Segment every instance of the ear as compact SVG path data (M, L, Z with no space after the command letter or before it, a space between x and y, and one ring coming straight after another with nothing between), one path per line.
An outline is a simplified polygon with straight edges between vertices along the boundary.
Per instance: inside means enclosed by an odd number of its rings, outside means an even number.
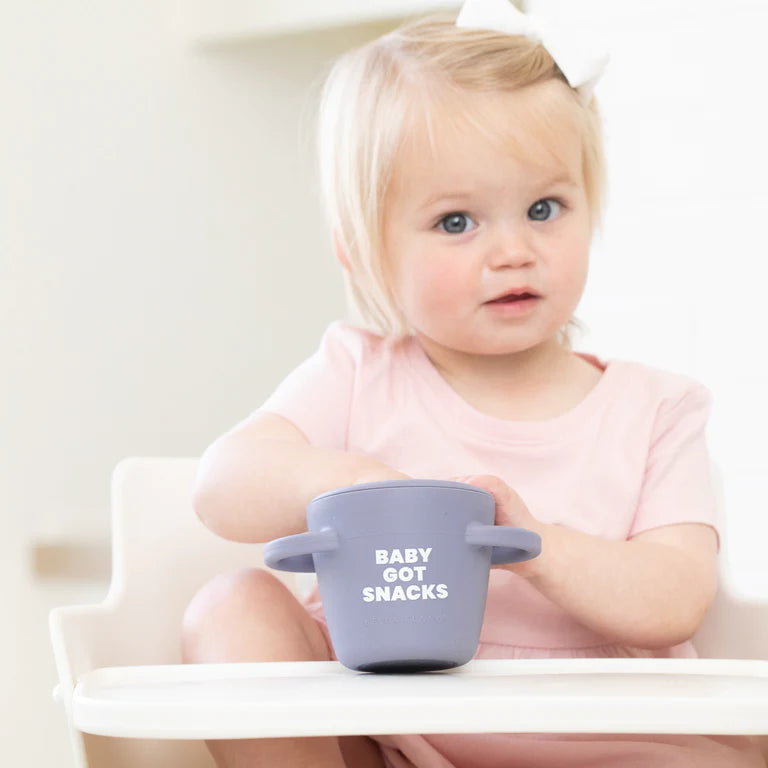
M351 273L351 267L347 255L341 245L339 236L337 231L334 231L333 236L334 246L337 259L342 267L346 272Z

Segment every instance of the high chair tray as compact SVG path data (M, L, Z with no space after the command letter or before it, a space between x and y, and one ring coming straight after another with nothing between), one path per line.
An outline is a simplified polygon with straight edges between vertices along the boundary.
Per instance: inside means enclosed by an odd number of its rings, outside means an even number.
M98 668L82 676L73 693L72 714L74 727L89 734L168 739L193 739L407 733L474 732L768 734L768 661L692 659L619 659L474 660L464 666L443 672L387 675L356 673L335 662L246 663Z

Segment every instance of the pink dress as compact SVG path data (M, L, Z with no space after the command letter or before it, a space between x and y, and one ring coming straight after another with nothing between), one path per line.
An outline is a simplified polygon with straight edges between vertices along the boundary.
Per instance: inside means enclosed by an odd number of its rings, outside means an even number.
M576 353L604 371L597 384L580 403L562 415L540 421L508 421L476 411L441 377L414 337L382 337L337 321L326 330L317 352L294 370L258 410L280 414L298 427L313 445L370 455L413 477L441 479L470 474L497 474L518 492L537 519L613 540L626 540L639 533L663 525L691 522L715 526L716 502L711 484L705 432L711 399L709 389L689 377L624 360L602 361L588 353ZM388 765L397 768L543 768L681 766L744 768L766 768L754 741L743 737L566 735L449 734L376 736ZM616 645L578 622L517 575L493 569L477 658L601 657L632 656L696 657L691 642L658 651ZM331 647L317 591L309 597L306 607L319 622Z

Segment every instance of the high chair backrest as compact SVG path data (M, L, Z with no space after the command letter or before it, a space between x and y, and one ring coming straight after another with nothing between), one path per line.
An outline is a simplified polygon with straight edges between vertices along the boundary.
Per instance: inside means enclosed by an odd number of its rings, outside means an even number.
M106 603L115 606L123 618L120 636L110 638L108 648L94 648L93 666L135 664L163 664L180 662L179 636L183 612L196 591L216 574L229 570L262 565L262 545L227 541L208 530L194 513L191 500L197 463L195 459L173 458L166 459L133 458L122 461L114 471L112 488L112 580ZM292 587L294 583L293 573L275 573Z

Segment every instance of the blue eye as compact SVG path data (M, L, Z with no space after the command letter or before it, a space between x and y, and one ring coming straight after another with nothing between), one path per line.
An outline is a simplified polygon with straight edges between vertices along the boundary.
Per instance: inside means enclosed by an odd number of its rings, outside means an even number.
M440 220L438 224L443 231L449 234L461 234L474 228L478 225L467 215L459 212L455 212L445 216ZM469 223L475 226L469 227Z
M541 199L532 205L528 212L531 219L538 221L546 221L550 219L550 214L552 211L552 203L558 210L562 208L562 203L554 198Z

